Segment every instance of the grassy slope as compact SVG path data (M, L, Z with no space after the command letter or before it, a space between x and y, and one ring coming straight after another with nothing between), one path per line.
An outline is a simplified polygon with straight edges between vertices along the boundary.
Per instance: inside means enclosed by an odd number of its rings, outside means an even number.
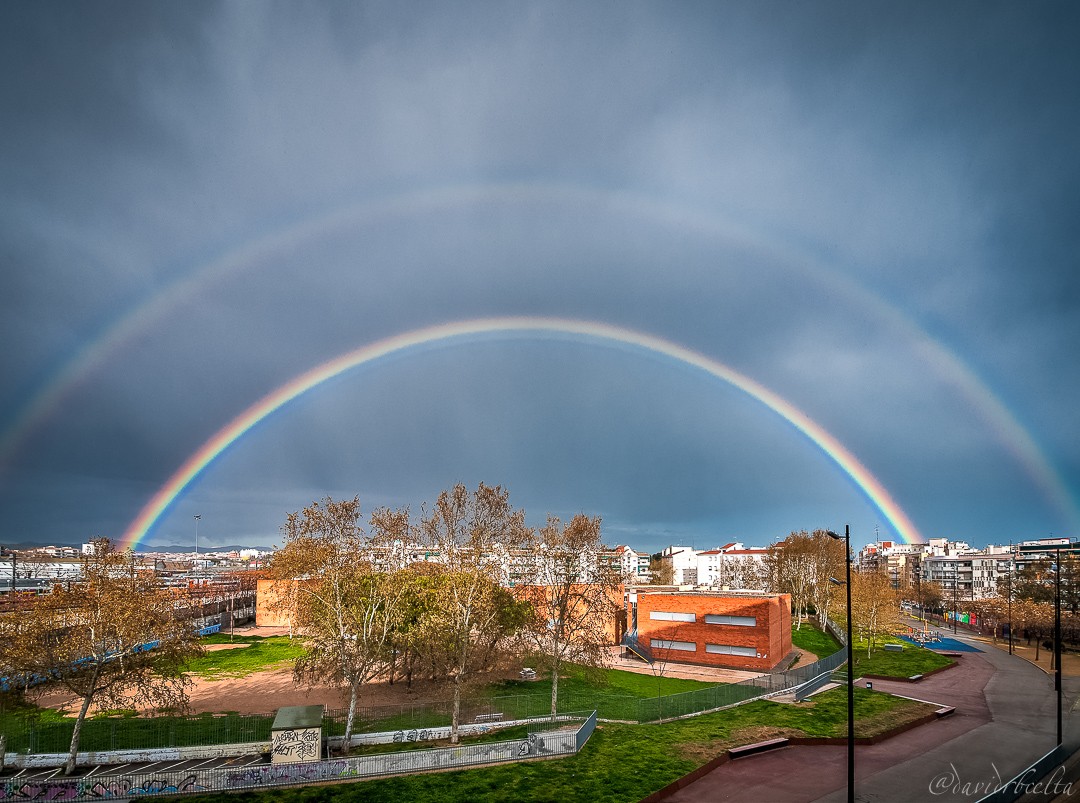
M906 678L918 674L922 674L955 663L954 659L941 655L930 650L893 637L886 636L877 640L877 647L867 656L867 641L858 639L854 641L853 652L856 675L871 674L889 677ZM792 629L792 640L795 647L814 653L820 658L838 651L842 646L831 635L805 623L800 630ZM884 651L881 645L886 643L900 644L904 647L903 651Z
M842 646L831 634L827 633L808 623L804 622L800 629L792 628L792 643L797 648L817 655L819 659L824 658L840 650Z

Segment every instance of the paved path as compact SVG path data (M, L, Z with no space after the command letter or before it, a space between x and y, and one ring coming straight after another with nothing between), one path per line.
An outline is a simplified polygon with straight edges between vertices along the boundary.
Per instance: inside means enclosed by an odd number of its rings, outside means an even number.
M1051 749L1056 743L1056 699L1052 677L1027 661L991 648L982 653L965 653L956 666L914 684L875 680L873 688L955 707L955 715L907 732L877 745L856 747L856 799L866 803L940 800L976 800L987 794L987 788L1007 781ZM758 800L779 803L810 801L841 803L846 800L846 746L830 747L789 747L770 753L729 762L668 798L673 803ZM1065 678L1064 720L1066 744L1080 742L1080 715L1069 715L1080 694L1080 678Z

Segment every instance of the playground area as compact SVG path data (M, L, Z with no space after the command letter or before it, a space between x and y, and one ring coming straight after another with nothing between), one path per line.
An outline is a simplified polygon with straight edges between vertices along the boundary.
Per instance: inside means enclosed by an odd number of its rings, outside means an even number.
M923 620L912 619L910 627L915 632L928 632L932 634L925 643L912 638L915 643L921 643L928 648L937 651L980 651L953 638L953 629L950 623L929 625ZM1037 643L1037 639L1032 638L1029 645L1027 638L1015 637L1012 644L1012 654L1030 662L1047 673L1054 673L1053 660L1053 649ZM956 630L955 635L968 641L978 642L985 649L995 649L1009 653L1010 647L1008 638L995 638L970 631L961 624ZM1062 658L1062 674L1066 677L1080 677L1080 653L1072 649L1063 649ZM961 644L961 649L944 645L948 644Z

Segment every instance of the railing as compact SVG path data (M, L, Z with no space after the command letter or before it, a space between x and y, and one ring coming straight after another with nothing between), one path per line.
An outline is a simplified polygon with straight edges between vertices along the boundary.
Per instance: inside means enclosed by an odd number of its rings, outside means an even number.
M467 768L489 764L573 755L581 749L595 728L597 713L593 713L576 727L532 733L521 739L479 743L444 748L411 750L294 764L262 764L243 767L220 766L179 771L115 775L101 774L75 779L52 779L35 781L32 787L15 779L0 780L0 799L85 801L152 795L211 793L349 780L443 769Z

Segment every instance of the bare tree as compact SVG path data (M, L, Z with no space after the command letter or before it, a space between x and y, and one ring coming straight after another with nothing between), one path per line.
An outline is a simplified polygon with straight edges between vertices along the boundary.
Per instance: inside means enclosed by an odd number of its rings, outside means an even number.
M538 531L533 549L535 556L534 584L518 591L532 606L532 614L524 636L552 674L551 715L553 720L557 714L559 674L563 664L569 661L597 669L609 663L608 647L614 643L615 617L621 609L621 580L617 567L599 558L605 548L601 540L600 519L578 514L565 526L558 518L549 515L546 525Z
M810 535L803 531L797 533L793 532L785 540L773 545L770 549L768 560L769 564L770 586L774 592L790 594L796 624L796 630L800 629L812 603L817 579L816 550Z
M662 685L662 680L674 659L671 654L673 647L681 642L680 636L684 629L684 625L678 624L652 634L647 650L648 666L656 681L657 687L657 702L658 718L660 723L664 723Z
M495 663L500 644L523 624L523 610L497 582L503 571L497 554L512 551L527 542L530 535L522 512L511 508L508 491L481 483L475 492L470 492L461 484L441 493L429 512L422 517L420 532L426 546L437 554L443 570L437 584L439 620L444 639L440 659L453 687L452 743L458 743L462 690L473 675L487 670Z
M174 599L157 586L152 575L136 573L129 555L115 551L108 539L95 539L92 553L86 557L81 580L54 587L52 593L36 598L31 607L6 624L8 642L5 660L15 672L42 676L76 694L82 700L73 731L64 773L74 772L83 723L92 704L119 707L141 705L172 709L186 708L188 680L182 670L187 661L202 650L190 622L177 617Z
M650 576L649 583L653 585L670 585L673 583L674 571L671 559L660 555L651 555L649 570Z
M337 502L329 497L298 512L289 513L284 527L285 545L271 560L270 571L273 578L287 582L287 592L281 598L306 641L306 654L297 660L293 672L298 681L312 684L327 682L349 689L349 700L345 731L345 744L351 737L361 688L389 668L392 639L404 586L391 575L376 568L387 548L377 527L373 538L361 528L359 498Z

